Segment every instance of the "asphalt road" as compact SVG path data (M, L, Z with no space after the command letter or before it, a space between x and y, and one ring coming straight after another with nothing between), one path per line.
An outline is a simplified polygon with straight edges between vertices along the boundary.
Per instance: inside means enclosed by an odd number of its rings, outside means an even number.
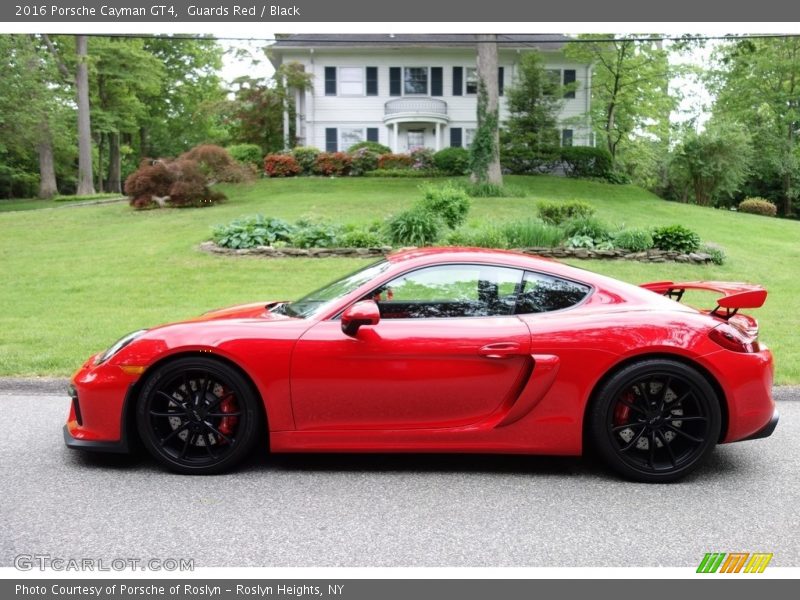
M480 456L277 456L255 459L235 474L203 478L166 474L148 459L84 454L64 448L61 427L69 405L66 397L7 390L0 394L3 433L0 437L0 566L11 566L17 554L45 554L66 558L193 558L198 566L695 566L706 552L762 551L774 553L773 566L800 566L800 390L794 387L780 392L781 422L772 438L719 447L708 465L679 484L647 485L622 482L589 461L569 458Z

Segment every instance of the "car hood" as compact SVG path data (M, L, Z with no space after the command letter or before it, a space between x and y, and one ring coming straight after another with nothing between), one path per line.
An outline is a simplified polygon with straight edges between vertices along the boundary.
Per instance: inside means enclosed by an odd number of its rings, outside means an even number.
M280 301L273 301L269 302L260 302L244 304L210 310L195 318L188 321L207 321L227 319L236 319L259 318L267 320L282 320L291 319L288 316L271 312L268 309L280 303Z

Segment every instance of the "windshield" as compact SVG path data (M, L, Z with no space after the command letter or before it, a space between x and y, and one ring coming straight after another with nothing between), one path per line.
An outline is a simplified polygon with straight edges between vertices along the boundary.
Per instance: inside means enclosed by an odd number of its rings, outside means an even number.
M281 304L272 309L273 311L293 317L306 318L313 316L323 311L336 300L350 293L376 277L391 265L387 260L381 260L331 283L294 302Z

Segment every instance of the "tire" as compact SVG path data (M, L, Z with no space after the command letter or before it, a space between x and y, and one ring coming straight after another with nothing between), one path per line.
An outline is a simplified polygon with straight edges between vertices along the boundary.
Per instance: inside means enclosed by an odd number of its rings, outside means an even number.
M714 449L719 438L722 420L720 402L714 389L702 374L686 364L668 359L648 359L626 366L612 376L598 391L590 408L588 426L590 441L606 464L627 479L640 482L655 483L675 481L685 476L703 463Z
M147 380L140 393L136 408L137 427L144 447L161 465L176 473L201 475L216 474L231 470L251 453L260 433L264 431L258 397L247 380L235 368L214 359L203 357L189 357L176 360L157 368Z

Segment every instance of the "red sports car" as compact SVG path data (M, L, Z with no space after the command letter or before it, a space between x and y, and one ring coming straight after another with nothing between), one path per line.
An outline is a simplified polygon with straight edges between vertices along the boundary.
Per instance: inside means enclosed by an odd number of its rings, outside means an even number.
M451 452L577 455L594 451L626 478L650 482L673 481L699 466L716 444L765 437L774 431L778 417L771 395L773 369L771 352L757 340L757 321L737 311L762 306L767 292L759 286L722 282L654 283L638 287L560 263L513 252L449 248L400 251L293 302L263 302L212 311L198 318L131 333L85 363L71 379L72 406L63 434L70 448L124 452L139 441L165 467L183 473L209 474L228 470L252 452L258 441L267 439L271 452ZM714 310L701 311L678 303L686 289L710 289L720 295Z

